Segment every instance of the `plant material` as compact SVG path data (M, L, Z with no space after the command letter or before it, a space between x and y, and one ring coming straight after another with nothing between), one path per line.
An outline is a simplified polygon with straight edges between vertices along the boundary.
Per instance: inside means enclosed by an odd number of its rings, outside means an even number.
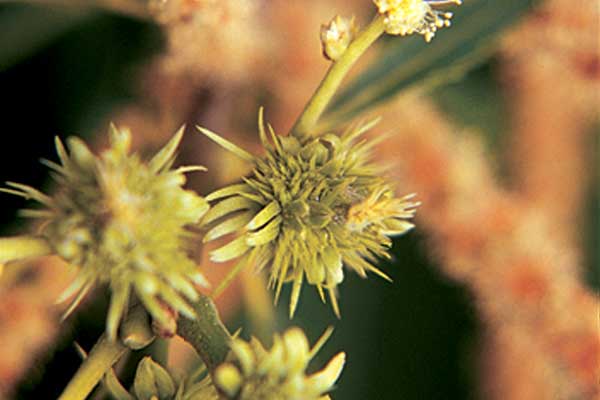
M134 381L134 391L138 400L166 400L170 399L174 396L176 388L173 380L167 371L149 357L145 357L138 365Z
M231 336L222 322L215 306L211 299L204 294L200 294L198 301L192 303L197 315L201 316L201 318L191 320L183 317L177 327L177 333L189 343L196 351L202 360L208 370L212 371L226 359L230 348Z
M457 80L471 69L490 58L495 48L496 41L502 32L517 22L537 2L533 0L505 0L501 2L493 0L470 0L463 4L453 17L453 28L447 30L434 41L430 42L415 40L389 40L375 60L340 91L319 122L317 130L322 131L354 118L387 102L417 87L428 90L453 80Z
M511 98L510 107L513 130L511 152L513 179L523 196L553 217L556 233L577 246L581 245L581 229L586 200L595 169L590 167L594 162L594 131L600 112L600 48L598 44L600 12L597 1L585 0L578 2L576 8L569 0L551 0L542 3L515 29L503 38L502 57L503 73ZM551 113L547 110L561 110Z
M27 262L20 266L8 264L5 273L0 279L0 341L3 345L0 361L0 399L12 399L12 388L23 379L23 375L34 365L39 365L45 361L43 354L48 354L45 350L52 347L59 333L59 327L57 323L58 315L52 301L69 282L63 263L53 257L42 257L32 262ZM30 278L26 280L21 278L27 273Z
M103 382L105 387L112 397L117 400L219 400L218 394L212 383L211 379L203 365L195 371L177 382L166 369L150 357L144 357L138 364L132 388L129 391L123 387L113 371L107 373Z
M94 346L88 356L77 344L77 348L84 361L76 373L60 396L58 400L74 400L85 399L91 393L94 388L106 375L106 373L112 370L112 366L130 349L139 349L150 344L154 338L149 322L147 314L143 308L139 306L134 306L130 311L123 324L122 340L108 340L104 334Z
M107 333L111 341L115 339L118 326L126 308L132 289L153 317L160 323L169 323L169 311L167 306L191 318L196 315L184 299L193 301L199 298L194 284L206 285L206 281L187 252L188 242L193 236L185 227L197 223L208 208L208 203L193 192L182 189L186 172L203 169L200 167L185 167L171 169L175 156L175 152L183 134L183 128L146 164L135 154L129 154L131 137L129 132L112 126L110 132L110 147L96 158L79 138L68 138L69 153L59 139L55 141L61 164L44 161L54 171L58 187L56 194L48 196L29 186L10 182L3 191L36 200L46 207L42 210L22 210L23 215L40 219L43 223L40 234L56 254L79 269L76 279L60 296L59 303L77 294L64 316L70 314L96 282L110 284L112 296L107 319Z
M322 25L320 35L324 56L328 59L334 61L338 59L346 50L356 35L357 29L354 17L350 18L344 18L336 15L327 25Z
M233 83L241 83L266 69L273 41L265 29L264 16L260 1L254 0L148 0L149 7L157 22L163 26L166 36L166 55L159 61L167 74L184 76L187 83L206 84L206 80Z
M436 1L432 0L374 0L380 14L385 15L385 30L387 34L404 36L416 33L423 36L427 42L431 41L438 29L450 26L450 21L453 13L437 10L437 7L454 4L459 5L463 2L459 0Z
M467 286L472 292L482 317L500 346L492 350L500 355L492 360L489 365L495 393L483 397L496 399L519 398L552 399L596 399L600 394L597 378L600 364L600 344L598 340L598 313L600 298L586 287L579 274L577 258L572 249L554 229L555 218L516 192L507 190L498 183L490 167L480 139L470 134L455 135L453 127L425 101L401 102L393 115L406 121L393 140L394 146L380 149L379 157L401 161L397 176L420 193L426 210L419 214L419 225L427 234L444 273Z
M331 329L327 330L311 350L304 332L299 328L295 327L286 331L283 336L275 335L272 348L267 351L255 337L249 342L239 339L234 339L232 346L232 360L219 366L215 372L214 379L215 385L222 391L226 399L249 400L261 399L266 400L276 400L280 399L295 400L324 400L330 398L325 394L331 391L343 368L345 361L345 352L338 353L322 370L311 375L306 375L306 370L310 361L316 354L332 333Z
M385 32L396 35L405 35L416 33L424 35L427 42L431 40L437 30L442 27L450 25L449 20L453 14L436 10L435 7L453 4L461 4L460 0L437 1L419 0L373 0L379 11L371 23L355 35L355 39L350 42L345 50L333 63L292 128L292 133L297 136L312 135L323 131L315 128L320 118L341 84L344 78L351 68L370 46Z
M343 264L365 277L368 270L388 279L386 275L373 265L378 257L389 257L387 250L392 243L388 236L403 234L414 226L407 220L413 217L418 203L412 200L413 195L396 198L390 185L381 175L383 169L370 161L370 151L376 141L358 141L359 137L373 126L376 121L351 127L339 137L333 134L327 134L317 138L302 139L278 136L269 125L269 138L265 129L261 110L259 117L259 136L266 151L265 157L256 157L204 128L199 130L219 144L254 165L253 174L241 182L216 191L206 197L216 205L204 216L202 224L210 227L204 238L205 243L235 232L235 238L223 246L211 252L211 260L221 263L242 256L239 266L256 263L258 270L269 268L269 285L276 290L276 302L284 282L293 282L289 313L292 317L297 305L303 280L315 286L324 301L324 290L328 291L336 315L340 315L336 295L337 285L343 281Z

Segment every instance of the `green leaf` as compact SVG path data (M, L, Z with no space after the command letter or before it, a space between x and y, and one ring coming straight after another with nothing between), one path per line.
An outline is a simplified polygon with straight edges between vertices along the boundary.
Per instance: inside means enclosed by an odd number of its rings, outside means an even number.
M494 48L494 40L502 31L516 22L522 14L531 8L536 0L466 0L462 6L455 8L451 27L440 30L431 43L426 43L421 36L401 37L390 37L377 60L343 90L327 111L321 122L320 127L325 129L347 120L364 111L391 99L404 90L420 85L431 87L460 77L471 68L488 58Z
M74 8L48 7L25 5L13 5L9 7L3 7L0 13L0 71L5 70L13 65L26 59L52 42L66 32L94 16L94 12Z

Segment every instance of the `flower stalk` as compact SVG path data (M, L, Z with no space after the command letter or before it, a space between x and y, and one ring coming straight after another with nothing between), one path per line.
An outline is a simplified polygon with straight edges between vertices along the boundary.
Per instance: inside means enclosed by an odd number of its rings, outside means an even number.
M127 347L119 341L111 342L103 335L93 348L88 357L71 380L59 398L59 400L82 400L86 398L103 377L106 371L114 365L127 351Z
M337 61L333 63L293 127L291 133L300 138L312 135L311 129L317 124L320 117L337 91L343 80L351 68L362 55L385 31L385 16L381 15L377 15L373 21L364 29L358 33L356 37Z
M216 308L214 304L210 298L203 294L199 294L199 299L191 304L195 312L198 317L194 320L183 317L178 320L177 329L177 334L187 341L197 352L206 366L208 370L212 372L217 366L224 362L230 351L231 336L221 321Z
M142 306L136 306L130 310L129 314L122 326L123 335L121 340L110 341L104 333L94 346L81 366L62 393L58 400L83 400L91 393L94 388L111 368L130 348L138 349L151 343L153 336L149 322L148 316Z

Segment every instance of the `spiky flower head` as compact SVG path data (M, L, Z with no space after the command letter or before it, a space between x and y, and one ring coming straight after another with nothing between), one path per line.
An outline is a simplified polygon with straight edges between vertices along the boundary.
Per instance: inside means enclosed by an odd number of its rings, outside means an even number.
M283 336L275 335L272 348L267 351L255 337L249 342L239 339L234 339L232 346L232 360L217 367L214 374L214 383L224 395L226 399L245 400L325 400L330 398L326 394L331 391L343 368L345 361L345 353L339 353L321 370L311 375L307 375L306 370L309 363L331 334L332 330L328 329L311 349L304 333L301 329L294 327L286 331Z
M68 152L57 137L56 146L61 164L44 161L55 173L57 188L55 195L48 196L29 186L9 182L3 191L37 200L46 207L42 210L23 210L23 215L42 219L41 233L56 254L79 270L72 284L60 295L59 302L77 295L66 312L67 316L96 283L109 283L112 294L107 320L107 334L114 339L132 290L157 322L168 324L171 316L170 308L193 318L195 313L185 300L196 300L198 295L194 284L206 284L205 279L187 252L192 233L186 227L198 223L209 207L207 201L193 192L182 188L186 180L185 172L204 169L196 166L171 169L177 147L183 135L183 128L148 162L143 162L137 154L130 154L131 133L112 126L110 130L110 147L99 156L95 156L80 139L72 137L67 140Z
M453 4L460 5L463 1L457 0L373 0L380 14L385 15L385 29L388 34L405 36L416 33L424 36L427 42L431 41L438 29L450 26L450 20L452 17L452 13L439 10L435 8Z
M324 56L328 59L334 61L338 59L346 50L355 37L357 32L357 28L354 17L350 18L345 18L338 15L331 20L328 24L321 26L320 37Z
M341 135L326 134L317 138L300 139L293 136L278 136L269 125L269 139L265 130L261 111L259 118L260 139L266 151L265 157L255 157L219 136L203 128L198 128L215 141L253 164L253 173L241 182L208 194L207 199L216 203L202 220L210 228L203 240L210 241L235 232L235 239L210 253L214 262L223 262L243 256L239 265L246 263L255 264L259 270L269 267L269 284L276 289L276 301L284 282L293 282L289 316L294 315L303 281L315 285L323 301L325 289L329 292L335 314L339 315L336 293L336 286L343 281L343 264L365 278L367 270L388 278L373 265L378 257L389 257L390 235L402 234L414 226L407 219L413 217L417 203L411 200L411 195L400 198L395 198L392 189L382 174L381 168L369 161L371 149L376 142L357 139L377 121L351 128Z

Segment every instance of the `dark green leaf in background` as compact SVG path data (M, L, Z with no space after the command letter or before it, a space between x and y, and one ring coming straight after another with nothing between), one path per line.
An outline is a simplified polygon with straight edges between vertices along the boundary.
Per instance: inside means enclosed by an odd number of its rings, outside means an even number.
M17 7L4 7L0 13L0 72L27 58L46 46L65 33L92 18L95 14L91 11L64 7L45 7L21 5Z

